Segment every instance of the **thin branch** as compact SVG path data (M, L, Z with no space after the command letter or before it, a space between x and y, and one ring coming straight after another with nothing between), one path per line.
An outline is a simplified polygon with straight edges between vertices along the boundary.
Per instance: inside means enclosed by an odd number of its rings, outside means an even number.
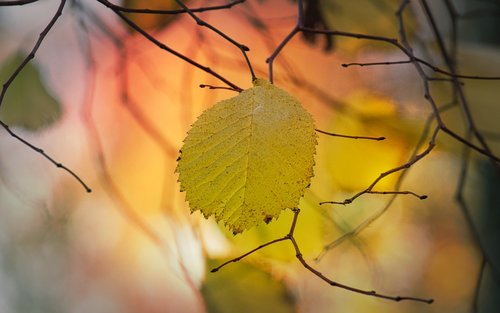
M261 245L254 249L253 249L246 253L237 257L227 261L216 267L210 270L210 272L214 273L218 271L222 268L231 263L237 262L246 257L263 248L278 242L288 240L288 236L287 238L286 236L281 238L273 240Z
M392 195L410 195L415 197L421 200L427 199L429 197L426 195L420 195L414 192L410 191L375 191L371 190L367 191L366 190L361 194L371 194ZM321 205L327 204L331 204L346 205L351 203L355 200L350 198L341 202L333 201L326 201L318 203Z
M487 156L494 161L499 162L500 158L494 155L482 136L477 129L472 119L468 105L463 105L465 100L465 96L458 80L458 78L471 78L475 77L475 79L494 79L490 76L489 78L464 75L458 75L453 70L449 73L453 80L454 84L457 88L463 108L465 112L469 126L473 131L476 138L480 141L482 148L475 145L471 142L466 141L455 133L447 128L440 116L439 112L433 98L431 97L428 84L428 80L419 63L421 63L427 66L433 66L425 61L419 59L414 56L409 49L401 45L396 39L378 36L369 35L339 31L310 29L303 27L299 30L347 37L385 42L393 45L397 47L411 59L417 70L423 79L424 89L424 96L431 105L432 108L435 113L438 124L441 129L456 139L469 146L482 154Z
M425 299L416 297L398 296L392 296L379 293L373 290L365 290L342 284L330 279L307 263L304 258L296 241L294 234L300 210L296 208L293 209L294 215L289 232L283 237L268 242L244 254L230 260L212 269L211 272L216 272L225 266L231 263L236 262L263 248L278 242L289 240L293 246L296 253L296 257L302 265L306 269L330 285L336 287L356 293L374 297L381 298L398 302L401 301L412 301L421 302L429 304L433 303L434 299Z
M457 73L446 71L437 67L426 61L413 55L411 51L399 43L397 39L393 38L356 33L347 32L343 31L327 30L309 28L303 27L299 27L296 32L302 31L303 32L308 32L338 36L348 37L352 38L385 42L393 45L398 48L411 59L407 61L398 61L394 64L401 64L418 62L424 65L429 68L435 72L439 73L455 78L479 80L500 80L500 76L490 76L468 75L457 74ZM357 63L352 64L362 66L361 63ZM347 67L343 64L342 66ZM381 65L379 64L373 64L376 65Z
M418 57L414 57L415 60L421 63L437 73L443 74L447 76L464 79L479 80L500 80L500 76L488 76L470 75L454 74L437 67L426 61ZM403 60L401 61L396 61L374 62L364 63L360 62L344 63L340 65L343 67L359 66L361 67L370 66L391 65L410 64L414 61L410 60ZM454 79L448 79L452 81Z
M380 217L388 211L398 195L394 194L388 201L384 207L380 210L374 214L350 231L345 233L340 237L326 245L325 245L320 253L314 260L319 261L326 255L326 253L330 250L334 248L342 243L347 240L352 238L368 227ZM431 114L427 119L423 129L417 143L416 143L412 153L409 158L409 160L414 159L418 152L425 142L425 139L428 137L432 123L435 118L435 114ZM408 172L407 170L403 170L401 174L398 178L394 188L395 190L399 190L401 187L404 179ZM440 112L443 112L452 108L455 103L451 103L440 108Z
M42 149L32 144L12 131L8 125L1 121L0 120L0 125L13 137L31 149L40 154L46 159L58 168L59 168L65 171L75 178L80 184L89 194L93 190L73 171L61 163L55 160Z
M304 259L297 243L293 236L290 236L290 240L295 248L297 258L304 267L318 277L330 285L336 287L344 289L352 292L374 297L381 298L398 302L406 300L409 301L423 302L424 303L431 304L435 301L432 299L427 299L415 297L403 296L392 296L378 293L374 290L365 290L353 287L343 284L339 283L328 278L320 272L308 264Z
M246 52L251 50L246 46L237 42L226 34L210 24L205 21L201 19L196 15L185 5L183 1L179 0L175 0L196 22L200 26L208 28L235 46L241 51L248 66L251 76L253 82L256 78L255 74L247 54Z
M38 0L14 0L10 1L6 0L7 1L0 1L0 6L19 6L29 4L40 1Z
M237 90L242 91L243 89L239 87L225 78L208 67L204 66L180 53L167 46L158 40L142 28L135 23L120 11L107 5L109 2L106 0L96 0L106 6L112 10L126 23L135 30L161 49L173 55L211 75L217 78L231 87Z
M406 31L404 22L403 21L403 13L406 9L409 4L410 4L410 0L402 0L400 5L398 9L395 14L398 20L399 30L398 28L399 37L401 41L404 46L409 47L409 43L408 43Z
M427 79L428 81L437 82L446 82L451 83L449 82L453 83L453 79L452 78L440 77L428 77ZM464 83L461 83L461 85L464 85Z
M361 62L345 63L341 64L342 67L360 66L362 67L367 66L389 65L409 64L413 62L410 60L404 60L402 61L392 61L378 62L360 63Z
M216 10L229 9L236 5L241 4L247 0L233 0L224 5L206 6L207 7L192 8L188 10L185 9L169 10L147 9L147 8L142 9L130 8L114 4L108 1L106 3L102 3L108 7L108 8L117 10L121 12L127 13L150 14L172 15L179 14L188 13L189 11L193 12L203 12Z
M61 1L54 15L40 34L38 39L30 52L3 85L0 95L0 107L2 106L5 95L12 83L25 67L35 56L43 41L58 19L61 16L67 0L61 0ZM34 145L15 133L7 124L0 120L0 125L13 137L31 149L40 154L58 168L59 168L65 171L75 178L89 194L92 191L88 185L73 171L47 154L44 150ZM6 3L12 3L17 1L3 2L2 5ZM30 3L28 1L17 5Z
M217 86L206 84L200 84L199 87L202 88L207 88L213 90L228 90L237 92L241 92L240 91L230 87L221 86Z
M363 139L368 140L381 141L386 139L386 137L379 137L361 136L356 136L339 134L328 132L317 129L314 129L318 132L327 135L331 136L338 137L353 139Z
M491 151L484 149L474 144L470 141L457 134L449 129L445 126L441 126L440 129L444 132L458 141L484 155L496 162L500 162L500 158L495 155L491 153Z
M474 292L474 299L471 306L472 306L472 312L474 313L478 313L479 311L479 296L481 291L481 287L487 262L485 257L484 259L484 256L483 258L480 265L478 275Z
M468 177L468 173L471 162L471 149L464 144L461 159L461 168L455 193L455 198L460 208L463 217L468 225L470 234L472 239L479 248L482 254L482 256L491 267L493 275L496 279L500 281L500 271L491 260L491 256L486 248L481 236L478 228L475 223L469 207L466 201L464 193ZM466 136L467 141L472 135L470 130Z
M480 143L484 151L489 155L493 156L493 154L487 143L475 125L475 121L472 116L469 106L462 87L459 83L454 62L449 55L445 46L444 41L439 30L435 19L430 9L426 0L421 0L420 2L436 39L442 56L451 73L454 80L454 86L463 112L465 116L466 124L468 128L472 132L474 136ZM494 164L499 172L500 172L500 167L498 164ZM494 159L498 163L500 159L496 157L489 159ZM472 147L472 143L468 146ZM440 125L444 127L444 124Z
M271 56L266 59L266 63L268 63L269 69L269 80L272 84L274 79L273 76L273 65L276 58L289 41L299 32L299 26L297 25L285 38L277 47L271 55ZM298 4L302 1L298 0Z
M367 188L357 193L353 197L348 198L341 202L329 201L321 202L320 205L329 204L337 204L346 205L351 203L360 196L364 194L371 193L376 184L385 177L397 172L408 169L417 162L430 153L435 146L436 145L435 141L440 128L436 127L427 147L425 150L418 154L417 154L407 162L403 164L380 174L379 177L374 180Z
M3 85L2 90L0 94L0 107L2 106L5 95L8 89L12 83L21 72L28 63L33 59L34 59L35 55L43 41L53 26L61 15L67 0L61 0L60 4L56 12L47 25L39 35L38 39L30 52L16 69L9 77Z
M500 80L500 76L488 76L472 75L468 75L453 73L442 69L420 58L415 57L415 60L423 64L435 72L454 78L477 80Z
M408 191L374 191L373 190L366 192L369 194L380 194L385 195L389 194L398 195L410 195L415 197L421 200L424 200L428 198L428 196L426 195L421 195L414 193L416 192Z
M276 58L282 50L295 35L300 32L303 24L304 15L303 8L302 0L297 0L297 22L295 26L291 31L276 48L271 55L271 56L266 59L266 63L268 63L269 71L269 80L272 84L274 79L273 76L273 65Z

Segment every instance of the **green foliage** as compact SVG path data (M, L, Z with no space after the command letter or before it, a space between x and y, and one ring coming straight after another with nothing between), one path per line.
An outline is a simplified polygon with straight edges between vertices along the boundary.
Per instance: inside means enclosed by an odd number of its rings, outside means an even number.
M283 283L276 280L268 273L258 268L243 261L232 264L231 270L223 270L213 274L209 273L206 280L201 289L209 313L231 313L235 312L256 313L284 313L295 312L293 300L288 293ZM219 265L222 261L210 261L209 266Z
M42 82L41 73L33 61L26 65L22 71L11 84L0 109L0 119L10 126L17 126L32 131L36 131L42 129L51 125L61 118L63 112L61 105L49 92ZM0 81L5 82L21 63L25 56L21 54L15 54L4 63L0 70Z
M312 117L295 98L263 79L257 79L253 87L232 98L220 102L203 113L193 125L184 141L177 167L181 189L186 191L186 198L189 202L192 211L200 210L207 217L214 215L217 221L222 221L235 233L239 233L256 225L263 221L268 222L277 217L284 209L297 207L313 175L316 135Z

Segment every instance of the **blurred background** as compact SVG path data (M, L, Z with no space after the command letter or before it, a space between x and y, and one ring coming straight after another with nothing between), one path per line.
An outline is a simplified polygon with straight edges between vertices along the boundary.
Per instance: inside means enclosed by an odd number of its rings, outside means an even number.
M326 276L341 283L386 294L436 299L433 304L387 301L331 287L300 265L289 242L274 244L212 274L208 270L263 243L284 236L289 230L293 214L285 210L278 220L233 237L222 225L189 210L174 173L178 150L190 125L203 110L238 93L231 90L200 88L200 84L224 87L223 82L157 46L122 21L114 12L99 2L70 0L33 59L8 88L0 109L0 118L18 134L78 174L93 190L88 194L75 179L2 130L0 134L0 312L92 312L97 313L132 312L498 312L500 305L500 182L498 164L440 131L433 151L407 169L381 179L373 191L407 190L429 197L425 201L411 195L364 194L348 205L320 204L325 201L341 202L368 187L380 174L407 163L415 153L425 152L436 124L430 105L424 97L423 80L412 64L341 66L347 63L394 62L408 59L401 51L387 43L346 37L296 35L283 49L274 62L274 83L297 97L315 118L317 129L341 134L386 137L384 141L358 140L319 135L314 178L300 205L301 211L295 235L306 260ZM401 7L406 38L416 56L446 71L447 67L421 1L365 0L305 1L305 23L310 27L402 39L397 12ZM427 1L453 62L461 74L500 77L500 1L445 0ZM258 77L269 77L267 59L297 23L297 2L287 0L249 0L224 9L196 14L251 50L247 53ZM209 30L199 26L186 14L164 15L126 13L127 17L161 42L190 59L210 68L241 88L251 88L251 77L241 51ZM61 2L48 0L20 6L0 6L0 82L4 84L31 50ZM495 155L500 156L500 80L461 80L473 121ZM426 69L431 93L448 128L477 146L449 77ZM115 3L130 8L179 9L175 2L127 0ZM191 8L226 4L222 1L186 1Z

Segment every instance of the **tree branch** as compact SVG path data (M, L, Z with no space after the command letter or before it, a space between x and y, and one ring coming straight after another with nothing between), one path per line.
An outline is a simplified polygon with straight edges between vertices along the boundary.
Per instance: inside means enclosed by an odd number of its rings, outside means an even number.
M201 12L212 11L216 10L229 9L236 5L240 4L245 2L247 0L234 0L223 5L207 6L205 7L193 8L186 10L187 9L170 10L146 9L141 9L129 8L111 3L111 2L107 1L103 4L111 9L115 9L121 12L127 13L150 14L173 15L186 13L193 12ZM33 1L38 1L36 0L30 0Z
M179 0L175 0L191 17L195 20L197 24L203 27L207 27L208 28L238 48L242 53L246 62L248 67L251 74L252 81L254 81L256 78L255 74L247 54L246 52L251 50L246 46L237 42L223 32L201 19L197 16L185 5L183 1Z
M64 8L67 0L61 0L61 1L54 15L40 34L38 39L30 52L3 85L0 95L0 107L2 106L5 95L12 83L25 67L35 56L44 39L62 14ZM75 178L82 186L89 194L92 190L76 173L61 163L55 160L42 149L34 145L15 133L7 124L0 120L0 125L13 137L31 149L40 154L58 168L59 168L65 171ZM1 4L0 5L7 3L22 2L22 3L16 5L31 3L26 1L8 1Z
M411 301L421 302L429 304L433 303L434 299L425 299L416 297L400 296L392 296L379 293L373 290L365 290L342 284L330 279L310 265L304 259L298 244L295 239L294 234L300 210L296 208L292 210L294 214L289 232L283 237L268 242L244 254L230 260L212 269L211 272L216 272L225 266L231 263L236 262L267 246L283 241L289 240L294 248L296 255L296 257L302 265L306 269L319 278L327 283L331 286L347 290L359 294L395 301L397 302L406 300Z
M40 1L38 0L14 0L10 1L6 0L2 0L1 2L0 0L0 6L19 6L29 4Z
M231 87L241 92L243 89L239 87L211 69L211 68L204 66L169 47L162 43L131 20L120 11L107 5L110 2L106 0L96 0L111 9L116 14L125 22L131 27L161 49L173 55L211 75L217 78Z

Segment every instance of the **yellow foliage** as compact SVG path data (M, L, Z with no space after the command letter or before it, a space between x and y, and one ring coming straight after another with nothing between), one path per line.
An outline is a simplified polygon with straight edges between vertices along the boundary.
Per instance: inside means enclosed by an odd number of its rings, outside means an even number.
M254 83L254 87L244 91L240 95L220 102L204 112L193 125L185 140L179 156L177 170L182 191L186 191L186 197L192 212L200 210L206 218L213 215L217 221L222 221L236 234L257 225L263 221L268 222L278 217L282 210L297 207L313 175L315 147L317 142L314 124L311 116L294 97L263 79L257 79Z

